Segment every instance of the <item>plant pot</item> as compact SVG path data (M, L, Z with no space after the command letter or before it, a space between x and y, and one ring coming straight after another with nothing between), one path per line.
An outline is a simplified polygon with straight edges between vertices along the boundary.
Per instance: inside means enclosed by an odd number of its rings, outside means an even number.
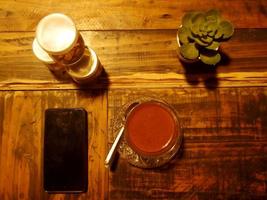
M187 64L192 64L196 63L200 61L205 64L201 59L199 55L198 58L194 59L188 59L183 56L180 51L180 47L182 46L179 39L178 31L177 30L177 34L176 36L178 47L179 47L177 51L178 56L181 61ZM214 51L218 52L219 51L219 47L217 47ZM181 25L179 28L180 28L183 26Z

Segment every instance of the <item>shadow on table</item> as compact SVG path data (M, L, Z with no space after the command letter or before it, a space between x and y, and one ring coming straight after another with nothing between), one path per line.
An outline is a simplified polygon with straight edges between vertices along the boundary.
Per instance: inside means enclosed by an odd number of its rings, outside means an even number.
M110 83L108 74L107 73L103 65L100 67L102 67L102 71L100 75L94 80L91 81L87 83L81 84L76 83L66 71L64 68L57 68L52 66L54 65L47 65L48 69L50 69L50 72L56 80L57 80L64 83L74 83L80 89L93 89L97 88L106 89L108 88ZM52 70L53 68L57 70Z
M149 169L142 168L140 169L147 170L152 170L156 171L165 170L169 170L175 168L177 161L178 163L180 159L182 159L184 152L184 139L183 137L181 144L181 145L178 151L174 157L167 163L160 167L154 168L147 168ZM119 162L120 156L118 152L116 152L114 159L110 168L111 172L115 172L118 166ZM129 162L128 165L132 166Z
M104 66L103 69L100 75L94 80L85 84L75 84L79 87L78 88L86 91L86 90L90 91L90 95L93 96L97 96L101 95L107 91L109 87L110 83L109 78L109 76L105 70Z
M72 81L72 78L70 76L65 70L61 69L60 70L52 71L50 70L51 73L55 79L59 81L70 82Z
M72 83L76 85L78 89L81 89L81 91L90 91L90 95L93 96L98 96L105 92L109 87L110 82L109 80L109 76L105 70L106 69L102 66L103 68L101 73L96 79L84 84L79 84L73 81L70 75L64 70L51 71L51 73L54 77L57 80L62 82L63 83Z
M190 64L182 62L181 62L185 70L185 75L187 82L191 85L197 85L201 82L203 81L206 88L212 90L216 89L218 87L219 83L217 76L217 68L220 66L225 66L229 65L231 60L230 59L228 55L221 51L220 50L221 57L221 61L215 66L207 65L201 62L201 61L194 63Z
M117 168L119 162L120 156L118 152L116 151L114 158L114 159L110 168L111 172L115 172Z

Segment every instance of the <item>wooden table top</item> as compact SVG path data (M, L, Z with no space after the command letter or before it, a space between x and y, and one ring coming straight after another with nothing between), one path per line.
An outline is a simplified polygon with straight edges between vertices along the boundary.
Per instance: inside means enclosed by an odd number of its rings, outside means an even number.
M0 5L0 200L79 199L190 199L267 199L267 1L263 0L200 1L196 0L177 1L153 0L113 0L81 1L59 0L39 1L35 0L19 1L1 0ZM166 166L160 169L146 170L131 166L126 160L119 158L114 169L110 171L104 168L104 159L115 137L114 127L115 119L121 107L129 101L144 96L151 96L165 100L177 110L184 135L183 150ZM89 184L87 193L77 195L49 194L43 191L42 162L44 111L48 108L61 108L84 107L89 115ZM52 12L61 12L73 17L87 45L95 50L105 71L93 85L81 87L75 84L67 76L55 77L44 64L40 63L32 53L31 45L35 34L36 25L41 18ZM177 56L176 33L185 12L195 10L207 10L211 8L218 8L224 17L234 23L236 30L232 39L221 46L226 58L219 66L192 69L182 65Z

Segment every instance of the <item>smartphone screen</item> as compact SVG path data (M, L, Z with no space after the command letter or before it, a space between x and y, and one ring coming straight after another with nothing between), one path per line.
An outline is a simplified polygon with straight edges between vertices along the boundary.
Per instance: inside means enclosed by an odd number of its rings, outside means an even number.
M88 160L87 153L88 155L87 113L84 109L78 108L73 109L47 109L45 113L44 150L44 189L48 192L69 192L73 193L80 192L84 192L87 190L88 178Z

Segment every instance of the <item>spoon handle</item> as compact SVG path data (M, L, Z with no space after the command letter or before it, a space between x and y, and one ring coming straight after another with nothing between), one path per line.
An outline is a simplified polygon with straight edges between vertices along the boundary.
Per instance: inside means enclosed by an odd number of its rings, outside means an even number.
M113 161L118 145L124 130L124 125L120 130L117 136L116 137L116 138L109 151L105 160L105 167L108 167L106 168L110 167Z

